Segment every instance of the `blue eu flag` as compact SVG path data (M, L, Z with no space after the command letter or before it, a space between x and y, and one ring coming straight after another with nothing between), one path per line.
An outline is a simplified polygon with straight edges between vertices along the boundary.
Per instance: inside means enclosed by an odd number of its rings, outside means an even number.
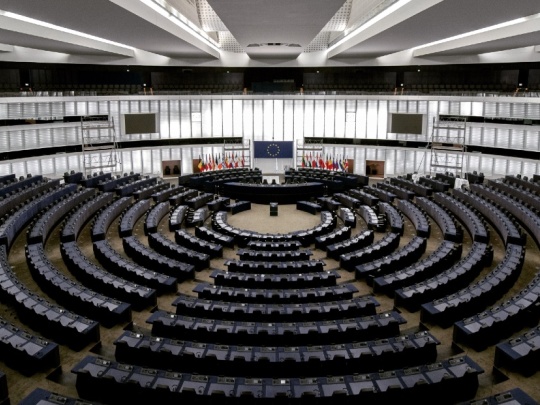
M293 141L254 141L254 158L293 158Z

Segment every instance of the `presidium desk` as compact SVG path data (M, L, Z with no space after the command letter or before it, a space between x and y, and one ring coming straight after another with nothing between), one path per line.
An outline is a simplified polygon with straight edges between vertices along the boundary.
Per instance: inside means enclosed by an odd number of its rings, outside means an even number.
M322 197L324 194L324 187L323 183L317 182L310 182L294 184L275 185L265 184L258 184L235 182L223 183L223 190L222 194L230 198L237 200L248 201L260 204L268 204L272 202L283 204L293 204L299 201L309 200L311 198Z

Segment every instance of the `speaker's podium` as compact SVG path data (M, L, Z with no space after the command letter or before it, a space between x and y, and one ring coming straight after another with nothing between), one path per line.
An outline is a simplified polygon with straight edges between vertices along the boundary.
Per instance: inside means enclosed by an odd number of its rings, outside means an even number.
M270 216L278 216L278 203L274 202L270 202L269 204L270 208Z

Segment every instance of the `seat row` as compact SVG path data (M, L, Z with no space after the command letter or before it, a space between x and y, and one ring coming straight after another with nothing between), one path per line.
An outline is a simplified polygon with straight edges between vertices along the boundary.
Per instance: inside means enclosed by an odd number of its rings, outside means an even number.
M526 242L526 236L521 230L517 224L494 205L473 192L461 189L454 189L453 192L455 197L468 204L482 214L484 218L488 220L496 229L496 230L503 240L505 244L512 244L524 246Z
M138 201L142 200L149 199L156 195L161 195L160 192L165 192L171 190L171 184L167 182L160 182L155 184L146 186L134 191L133 191L132 195L134 199ZM155 202L161 202L160 200Z
M44 244L49 236L54 227L64 219L66 214L81 204L93 197L95 193L95 189L90 188L88 189L82 189L66 196L61 200L56 202L54 206L48 209L32 224L27 233L27 244L40 243Z
M487 182L487 185L495 189L520 201L525 205L537 211L540 211L540 199L538 195L520 186L518 186L503 179L496 179L492 180L490 178Z
M210 259L222 257L223 255L223 246L217 243L211 242L208 241L190 233L184 229L177 229L174 234L175 240L177 244L197 252L208 255Z
M397 197L398 196L391 191L386 189L373 186L367 186L362 188L362 191L369 194L376 196L379 200L380 202L393 203L393 202Z
M130 174L126 173L122 176L119 175L114 177L114 176L107 179L101 182L97 185L98 190L105 192L115 192L117 188L119 188L127 184L135 181L140 180L141 175L139 173L135 173L131 172Z
M239 256L239 259L245 261L286 261L309 260L313 254L310 249L282 250L258 250L246 248L241 248L236 251L236 255Z
M178 185L172 185L169 183L161 183L167 186L160 188L155 188L153 193L148 196L143 197L146 198L150 198L156 203L168 201L173 196L184 191L185 191L185 187Z
M193 227L202 226L211 215L211 212L207 206L203 206L194 210L189 207L185 219L185 225L188 227Z
M279 376L285 378L293 378L300 376L334 375L376 372L433 363L436 359L439 342L433 335L426 331L377 340L329 345L299 346L243 346L206 343L155 337L125 330L114 342L115 348L115 360L129 364L134 362L138 365L181 372L196 372L200 374L213 373L223 375L229 374L256 377Z
M53 340L59 344L64 344L75 350L80 350L91 342L96 342L100 340L100 331L98 322L80 315L47 300L31 291L26 285L22 284L9 265L6 246L0 245L0 297L3 302L14 307L21 322L28 325L34 330L38 331L46 337Z
M492 201L500 207L511 214L516 219L525 227L534 238L537 244L540 245L540 217L530 208L521 203L520 201L513 198L500 192L488 185L472 184L470 187L472 191L483 197Z
M186 205L177 205L174 209L169 215L169 231L173 232L174 231L180 229L186 218L190 208Z
M343 240L326 246L326 252L328 257L336 260L340 260L340 257L343 255L355 252L360 250L369 246L373 243L374 239L374 230L366 230L356 234L352 238Z
M430 237L431 227L428 219L425 213L414 203L410 201L406 200L397 200L396 206L400 212L406 216L410 220L414 227L416 231L416 235L421 237L428 238Z
M457 320L462 319L480 311L494 302L502 296L512 286L519 275L524 262L525 248L519 245L508 244L506 250L504 258L501 261L490 273L478 281L451 295L423 304L421 310L421 319L425 322L436 323L444 327L448 327Z
M199 298L230 302L281 304L292 303L325 302L346 299L351 299L358 290L353 284L349 283L341 285L321 286L314 288L300 288L266 289L262 288L254 289L241 288L205 283L199 283L193 288L193 292L197 293Z
M532 328L523 333L508 340L499 343L495 346L494 367L504 368L516 372L528 377L536 373L540 368L540 325Z
M60 243L60 250L64 261L69 271L79 280L85 285L97 291L100 291L108 296L131 304L135 310L140 310L150 307L155 306L157 302L157 295L154 289L128 281L109 272L98 266L85 257L76 242Z
M458 343L464 343L478 351L485 349L489 345L494 344L507 337L511 334L525 327L531 327L538 324L540 312L538 304L540 300L540 275L537 275L525 288L509 299L500 304L490 308L469 318L459 321L454 324L453 335L453 340Z
M140 199L125 210L120 219L118 227L119 236L122 238L130 236L133 234L133 231L138 220L146 214L151 207L151 200L147 199Z
M124 184L118 185L114 190L117 196L121 197L132 196L135 191L140 190L146 187L152 186L157 184L157 177L152 177L146 176L146 177L134 180Z
M230 198L223 196L215 196L215 198L207 203L207 206L210 211L228 210L228 208L227 208L230 204Z
M324 400L329 403L356 404L360 401L365 402L394 403L401 401L408 401L420 404L432 403L434 396L438 403L445 405L474 397L479 385L478 376L485 371L468 356L461 356L435 363L409 368L376 373L304 378L271 378L231 377L173 372L120 363L89 355L74 366L71 371L76 375L76 383L78 395L89 400L95 400L109 404L115 404L120 402L159 403L175 403L179 401L188 401L209 404L219 402L225 404L253 403L257 401L278 401Z
M8 189L11 191L6 191L6 187L0 189L0 197L3 197L0 201L0 218L8 215L19 207L31 201L37 195L43 192L59 185L59 180L52 180L44 179L40 176L30 178L32 182L27 182L19 188L12 187ZM16 185L20 185L20 182L15 182Z
M247 242L246 248L267 251L271 251L275 250L280 251L287 250L287 251L300 249L302 247L302 243L298 240L284 241L268 241L255 240Z
M374 261L390 254L399 247L400 235L395 233L389 233L376 242L357 250L342 254L339 256L340 266L347 271L354 271L358 265Z
M395 184L392 184L388 181L381 181L383 182L378 182L375 186L378 188L385 190L394 194L398 198L404 200L411 200L415 197L415 193L410 190Z
M214 194L212 193L203 192L198 195L184 201L184 204L191 208L195 210L202 207L206 206L207 204L208 203L214 199Z
M42 183L43 181L47 182L52 181L45 178L41 175L35 175L27 174L27 177L22 176L17 180L14 175L7 178L0 188L0 197L6 198L8 196L17 194L22 191L31 187L36 184Z
M335 193L334 195L333 193L333 198L337 200L341 205L341 207L345 207L351 210L358 208L362 203L360 200L348 194L342 193Z
M400 211L398 211L394 205L384 202L377 203L377 207L379 214L384 215L392 233L396 233L403 237L404 229L404 224L403 217Z
M98 188L98 184L99 185L108 181L112 179L112 172L101 172L97 173L95 172L92 174L88 174L86 177L82 176L82 178L75 173L75 175L70 177L68 180L72 181L76 181L82 186L86 188Z
M27 246L25 250L26 258L28 266L33 278L40 286L43 291L53 298L61 305L69 309L78 314L84 315L99 322L106 327L111 327L117 324L126 323L131 321L131 305L102 294L70 279L61 273L49 260L46 255L42 244L33 244Z
M350 189L349 192L350 198L355 198L358 202L357 206L358 205L366 205L371 207L375 206L380 202L379 198L362 190L363 189ZM357 207L352 207L355 208Z
M335 270L324 271L319 273L299 273L277 274L238 273L219 270L215 270L209 275L213 280L215 285L220 286L243 288L269 288L273 289L278 288L309 288L324 287L336 285L336 281L341 277Z
M327 246L343 241L351 239L351 226L343 226L338 228L337 228L330 232L326 234L319 236L315 238L315 248L322 250L326 250Z
M251 201L238 200L234 202L227 205L226 206L226 211L231 213L231 215L234 215L239 213L242 212L251 210Z
M344 225L355 229L357 224L355 212L352 209L345 206L341 206L337 211L337 217L342 221Z
M417 236L415 236L403 247L394 251L383 257L355 266L355 277L359 280L364 279L368 285L373 286L373 278L383 276L390 272L400 270L415 263L424 254L427 244L427 239Z
M426 280L449 269L455 262L461 258L463 248L461 244L443 240L439 246L427 257L412 264L402 269L388 273L383 276L377 276L373 279L372 286L374 292L379 293L385 293L392 298L396 289L402 288L413 284L423 280Z
M66 219L61 231L60 238L61 242L71 242L76 241L79 234L84 225L101 209L105 207L114 201L115 197L113 193L103 193L99 194L94 195L96 196L81 206Z
M298 201L296 204L296 209L299 210L310 213L314 215L316 214L316 213L321 211L321 206L318 204L314 202L310 201Z
M112 273L122 278L133 282L156 290L156 294L159 295L166 293L176 292L178 279L174 277L155 271L149 269L125 258L121 253L115 250L107 240L93 242L93 249L94 255L103 267L108 269Z
M148 234L148 245L157 252L169 258L192 264L197 272L210 266L210 255L205 253L201 253L180 245L159 232L157 232Z
M144 234L147 235L154 233L158 231L158 227L161 221L165 216L169 214L170 206L169 201L157 203L148 210L144 223Z
M170 196L168 200L171 207L175 207L181 204L185 204L186 201L190 200L195 197L198 196L199 192L197 190L193 189L184 189L184 190Z
M223 247L234 248L235 241L233 236L225 235L205 226L196 226L195 229L195 236L205 241L219 245Z
M329 211L321 211L321 223L310 229L283 234L263 234L251 231L247 231L233 227L227 223L227 213L223 211L213 213L212 224L212 228L217 231L224 234L235 237L236 243L241 247L245 247L249 241L264 241L275 242L292 241L296 240L301 242L303 246L308 246L315 242L315 238L331 231L335 228L337 222L336 215Z
M110 226L117 217L132 204L132 197L120 197L112 203L104 208L99 214L94 217L91 230L91 238L93 242L106 239L108 230Z
M21 231L26 226L43 210L65 197L73 193L77 186L72 184L67 185L59 185L47 191L43 191L39 194L32 197L32 200L10 215L0 226L0 244L6 245L9 250L16 237Z
M460 201L451 194L439 193L434 193L433 198L435 202L445 208L455 216L466 228L469 233L472 240L478 242L486 244L489 243L489 236L490 238L489 230L486 225L484 219L480 216L469 206Z
M366 224L368 229L372 229L379 232L384 232L386 228L386 221L379 217L379 216L374 208L366 205L362 205L358 207L357 212L362 219L363 219Z
M336 211L341 205L341 203L333 199L333 197L329 196L324 196L320 197L317 197L316 200L318 204L321 208L321 210Z
M536 194L540 193L540 183L538 183L532 179L527 179L518 174L519 175L505 175L505 181L522 187L527 190Z
M468 255L448 269L429 278L418 282L414 284L396 289L394 295L394 301L396 306L403 307L412 312L419 310L421 304L438 299L456 292L470 284L480 273L483 268L491 265L494 253L492 246L484 243L477 242L473 242Z
M181 262L163 255L153 250L134 236L130 236L122 238L124 252L137 263L151 270L165 274L174 277L179 281L182 281L193 278L195 267L191 264Z
M427 176L421 176L418 181L418 183L427 187L429 187L433 190L433 194L435 192L446 192L451 188L450 184L439 178L435 178Z
M432 200L425 197L416 197L415 202L419 207L431 217L441 230L444 239L454 242L459 243L463 242L463 231L453 218L447 211Z
M372 295L359 296L332 301L297 303L264 304L256 303L221 301L199 298L184 294L178 294L177 298L170 304L176 308L176 314L202 318L213 317L225 320L248 321L253 320L255 316L259 321L272 322L298 322L349 318L356 316L376 315L376 308L380 305Z
M330 344L385 338L399 335L399 327L407 321L396 311L382 312L378 314L352 318L322 321L296 322L255 322L231 321L219 319L191 317L176 314L161 310L157 310L150 315L146 322L151 324L152 335L180 339L193 340L203 342L219 342L225 344L254 345L266 346L289 345Z
M417 183L410 178L406 178L402 176L398 176L390 178L391 184L396 185L409 190L413 191L416 195L425 197L429 197L433 193L433 189L429 186Z
M18 327L4 319L0 318L0 358L7 366L16 370L26 376L30 376L36 373L60 366L60 352L58 344L47 340L40 336L32 334L25 330ZM0 394L0 404L2 398Z
M235 272L257 274L284 274L294 272L299 273L323 272L323 267L327 264L322 260L316 260L298 261L282 262L270 261L272 262L254 261L245 261L228 259L223 263L227 267L229 272Z

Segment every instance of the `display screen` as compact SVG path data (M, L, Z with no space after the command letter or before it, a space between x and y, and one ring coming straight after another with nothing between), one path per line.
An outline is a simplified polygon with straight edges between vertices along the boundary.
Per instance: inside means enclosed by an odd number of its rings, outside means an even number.
M388 131L392 133L409 134L424 134L424 114L409 114L391 113L390 116L390 131Z
M124 134L127 135L133 134L152 133L158 133L159 131L157 125L158 120L156 113L142 113L138 114L123 114L124 124Z

